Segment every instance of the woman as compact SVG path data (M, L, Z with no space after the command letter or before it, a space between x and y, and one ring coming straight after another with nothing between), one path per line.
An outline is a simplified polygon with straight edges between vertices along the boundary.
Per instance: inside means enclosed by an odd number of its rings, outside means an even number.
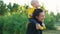
M46 27L43 25L42 26L42 22L44 19L44 14L43 10L39 9L35 9L33 13L32 19L36 20L39 25L39 27L35 25L38 25L34 23L32 23L32 22L28 24L27 31L27 33L25 34L42 34L42 30Z

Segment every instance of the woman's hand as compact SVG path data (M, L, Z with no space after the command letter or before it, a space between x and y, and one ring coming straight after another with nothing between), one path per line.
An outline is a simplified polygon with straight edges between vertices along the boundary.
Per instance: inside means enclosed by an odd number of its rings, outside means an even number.
M46 27L39 25L41 24L36 24L36 29L39 30L44 30L45 28Z
M40 24L36 24L36 29L39 30L39 29L42 30L43 28Z
M45 30L46 28L46 27L44 23L42 23L42 24L44 28Z
M36 29L39 30L39 26L40 25L36 24Z

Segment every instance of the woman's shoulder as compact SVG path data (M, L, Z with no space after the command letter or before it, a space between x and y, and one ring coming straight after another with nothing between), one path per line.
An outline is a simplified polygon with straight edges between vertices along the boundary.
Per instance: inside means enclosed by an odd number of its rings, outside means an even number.
M31 22L29 23L27 24L29 25L34 25L36 24Z
M35 23L28 23L29 28L30 27L34 27L35 25Z

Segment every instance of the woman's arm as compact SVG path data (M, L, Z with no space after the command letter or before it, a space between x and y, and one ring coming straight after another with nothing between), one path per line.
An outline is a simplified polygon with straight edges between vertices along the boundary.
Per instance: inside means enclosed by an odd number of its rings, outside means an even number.
M36 29L40 30L38 29L43 30L47 28L44 26L39 25L41 24L36 24Z

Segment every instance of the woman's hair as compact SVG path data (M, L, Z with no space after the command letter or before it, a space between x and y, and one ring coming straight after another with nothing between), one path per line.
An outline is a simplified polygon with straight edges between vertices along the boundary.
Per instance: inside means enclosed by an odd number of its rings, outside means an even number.
M35 9L33 13L33 16L32 16L35 20L37 15L38 17L40 13L44 11L41 9Z

